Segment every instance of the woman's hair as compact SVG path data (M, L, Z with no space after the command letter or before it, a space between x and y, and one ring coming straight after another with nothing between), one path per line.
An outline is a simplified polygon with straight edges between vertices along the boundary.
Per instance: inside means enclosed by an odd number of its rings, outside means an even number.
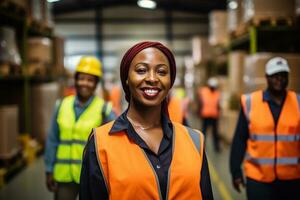
M138 53L147 48L151 47L156 48L162 52L167 58L169 62L170 66L171 80L171 88L173 85L175 80L176 74L176 65L174 57L172 53L167 47L162 44L158 42L145 41L136 44L129 49L124 55L121 62L120 67L120 76L123 89L125 93L125 97L128 103L130 100L130 93L129 88L126 82L128 78L128 74L131 62ZM165 106L165 100L163 106Z

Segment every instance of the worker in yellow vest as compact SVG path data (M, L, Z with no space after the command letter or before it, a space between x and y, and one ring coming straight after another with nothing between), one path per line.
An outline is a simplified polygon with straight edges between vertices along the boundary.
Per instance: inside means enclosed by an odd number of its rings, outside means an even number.
M208 79L207 86L198 88L198 92L197 90L198 96L199 116L202 120L202 130L205 136L207 134L207 130L210 126L212 129L212 133L213 139L214 149L216 152L220 152L220 144L218 130L218 123L220 112L220 93L218 89L218 82L217 78L213 77L212 77Z
M108 199L113 200L153 200L166 199L193 200L202 199L209 200L213 199L207 162L204 149L204 138L201 132L172 121L168 118L167 96L174 82L176 74L176 66L174 57L170 50L159 42L141 42L130 48L123 57L120 67L121 80L126 99L129 104L128 109L114 121L95 129L86 147L81 174L80 193L80 200Z
M101 62L97 58L90 56L83 56L76 68L75 81L76 95L73 95L66 97L61 101L57 103L51 126L49 132L46 145L45 154L46 178L46 183L49 190L50 191L55 193L55 199L62 200L75 200L79 192L79 183L83 150L93 127L99 126L114 119L114 114L111 110L111 105L105 102L105 101L94 94L96 87L102 76Z
M243 161L244 171L246 178L246 189L248 200L277 200L282 199L286 200L299 199L300 195L300 99L300 95L290 90L286 90L288 83L288 75L290 71L287 60L280 57L276 57L269 60L266 64L265 72L267 83L267 89L263 91L256 91L250 94L242 95L241 100L242 107L240 113L231 149L230 160L230 167L234 188L240 192L240 187L245 184L241 167Z

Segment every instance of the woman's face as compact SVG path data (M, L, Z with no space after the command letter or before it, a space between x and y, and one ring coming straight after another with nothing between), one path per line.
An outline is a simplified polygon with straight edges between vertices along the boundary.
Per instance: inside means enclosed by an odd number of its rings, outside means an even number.
M130 102L135 102L141 104L145 106L156 106L160 105L169 92L171 84L171 79L169 62L166 56L159 50L151 47L152 48L147 48L138 53L131 62L128 75L128 85L130 92Z

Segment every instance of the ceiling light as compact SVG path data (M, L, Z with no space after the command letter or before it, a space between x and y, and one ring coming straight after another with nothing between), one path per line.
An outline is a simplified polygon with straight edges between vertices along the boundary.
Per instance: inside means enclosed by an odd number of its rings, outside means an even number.
M156 7L156 2L152 0L138 0L137 3L139 7L151 9L155 9Z
M52 3L60 1L61 0L46 0L50 3Z
M233 10L238 8L238 5L236 1L230 1L228 5L229 9L232 9Z

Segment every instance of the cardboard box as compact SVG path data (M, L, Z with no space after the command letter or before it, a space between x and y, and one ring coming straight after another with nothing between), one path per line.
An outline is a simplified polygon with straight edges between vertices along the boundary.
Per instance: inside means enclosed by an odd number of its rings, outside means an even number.
M199 36L194 36L192 39L192 55L194 64L197 65L201 63L206 63L210 58L211 60L212 54L212 48L208 42L208 38Z
M40 62L49 64L52 63L53 59L52 58L52 42L49 38L43 37L34 37L28 39L28 49L27 54L28 58L28 62Z
M299 79L300 75L300 54L296 54L264 53L256 53L258 54L250 55L246 56L245 60L244 71L244 78L243 76L244 84L244 93L248 93L257 90L261 89L265 89L267 86L265 75L265 65L269 59L270 59L276 56L280 56L286 59L287 59L291 71L289 74L289 83L288 88L293 90L299 93L300 91L300 83Z
M280 17L289 18L294 18L295 16L295 0L244 0L243 4L244 6L243 17L243 21L246 22L252 19L256 19L275 18L282 18Z
M53 71L54 75L60 75L64 73L64 38L57 36L56 35L53 39L53 48L54 58Z
M226 11L222 11L216 10L217 11L212 11L209 15L209 43L214 46L217 45L227 45L229 41L229 36L227 30L227 13Z
M244 65L244 61L247 54L245 51L234 51L230 52L228 57L229 59L228 71L229 79L229 92L232 94L237 94L239 95L243 93L243 81Z
M20 148L18 142L17 137L18 139L18 109L17 105L9 105L5 106L0 106L0 158L3 159L9 159L16 155Z
M233 0L229 2L227 6L227 28L229 32L235 31L242 21L243 13L242 4L242 0Z
M59 84L54 82L52 83L48 83L36 85L32 87L31 94L31 119L32 137L33 137L38 141L43 144L44 144L46 140L47 134L51 121L52 116L54 111L56 101L59 97Z

